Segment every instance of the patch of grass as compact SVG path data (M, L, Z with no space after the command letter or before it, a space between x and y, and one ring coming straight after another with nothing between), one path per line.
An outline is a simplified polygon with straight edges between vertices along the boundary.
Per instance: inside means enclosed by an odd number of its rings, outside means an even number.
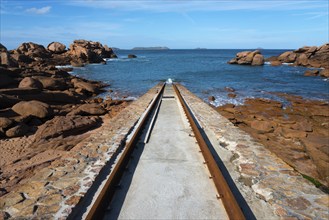
M318 188L324 192L328 194L329 194L329 188L322 184L317 180L311 177L304 174L301 174L303 177L304 178L311 182L312 183Z

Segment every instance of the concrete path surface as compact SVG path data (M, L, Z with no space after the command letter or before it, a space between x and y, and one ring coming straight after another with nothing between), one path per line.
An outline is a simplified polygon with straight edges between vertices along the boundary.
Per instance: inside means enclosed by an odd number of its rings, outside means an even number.
M227 215L221 201L216 198L216 189L211 179L209 179L209 173L205 165L203 165L203 158L198 146L194 137L190 136L191 132L187 120L180 107L173 89L171 85L167 85L164 94L158 115L148 143L140 145L134 152L134 157L129 166L129 171L124 174L121 185L121 189L117 191L105 219L217 219L228 219Z

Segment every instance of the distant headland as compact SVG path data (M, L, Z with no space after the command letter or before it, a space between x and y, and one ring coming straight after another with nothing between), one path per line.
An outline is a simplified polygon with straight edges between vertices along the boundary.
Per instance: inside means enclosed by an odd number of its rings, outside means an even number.
M169 50L169 48L167 47L162 47L158 46L160 47L135 47L131 49L133 50Z

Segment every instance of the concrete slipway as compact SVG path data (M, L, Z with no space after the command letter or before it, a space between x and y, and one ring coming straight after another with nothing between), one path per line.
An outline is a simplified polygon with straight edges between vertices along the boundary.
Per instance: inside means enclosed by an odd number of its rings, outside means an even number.
M115 196L105 219L113 219L117 218L122 219L228 219L225 209L221 201L216 198L216 189L209 175L207 168L203 163L203 158L195 139L191 133L190 127L177 99L176 95L171 85L167 85L165 89L158 115L148 143L139 147L134 153L134 159L129 166L129 170L123 177L120 190L118 190Z

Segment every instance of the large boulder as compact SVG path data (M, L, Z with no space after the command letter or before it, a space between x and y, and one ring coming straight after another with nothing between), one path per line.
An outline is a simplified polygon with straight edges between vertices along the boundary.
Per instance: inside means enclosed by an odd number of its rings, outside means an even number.
M76 78L75 78L71 80L71 84L72 82L74 86L76 89L83 91L82 92L86 91L90 93L95 94L99 92L99 91L98 87L94 84L87 82L84 81L80 79Z
M18 87L21 88L32 88L43 89L43 84L39 81L38 80L31 77L26 77L20 82Z
M282 63L290 63L297 66L313 67L318 68L329 68L329 43L328 43L318 47L314 46L310 47L311 46L305 46L294 51L288 51L283 53L276 58Z
M38 142L61 136L64 137L72 135L74 135L82 133L94 127L99 123L99 118L97 117L83 116L57 116L50 120L48 121L41 126L40 126L35 135L35 142Z
M83 40L75 40L70 46L69 54L72 56L72 59L82 63L100 63L104 62L104 61L101 55L104 50L103 46L98 42L95 42Z
M282 53L278 58L279 61L283 63L291 63L295 62L295 61L297 57L296 53L295 53L291 51L287 51L287 52Z
M53 53L60 54L65 53L66 51L66 46L63 44L59 42L54 42L50 43L47 47L47 49Z
M245 51L237 53L235 58L232 59L227 63L231 64L248 65L263 65L264 63L264 58L261 54L259 50L254 50L256 51Z
M66 82L63 78L55 78L43 76L34 76L32 78L40 82L42 85L44 89L53 90L64 90L68 89L68 86Z
M253 58L251 65L255 65L257 66L264 65L264 59L263 55L259 54L256 54Z
M137 58L137 56L133 54L129 54L128 57L129 58Z
M310 56L308 61L309 65L313 67L320 68L320 67L329 69L329 43L324 45L323 45L319 47L318 48L316 52L311 56Z
M45 118L50 116L53 114L53 110L52 109L48 104L38 101L33 100L31 101L22 101L14 105L12 108L13 111L22 116L28 116L30 115L35 116L39 118Z

